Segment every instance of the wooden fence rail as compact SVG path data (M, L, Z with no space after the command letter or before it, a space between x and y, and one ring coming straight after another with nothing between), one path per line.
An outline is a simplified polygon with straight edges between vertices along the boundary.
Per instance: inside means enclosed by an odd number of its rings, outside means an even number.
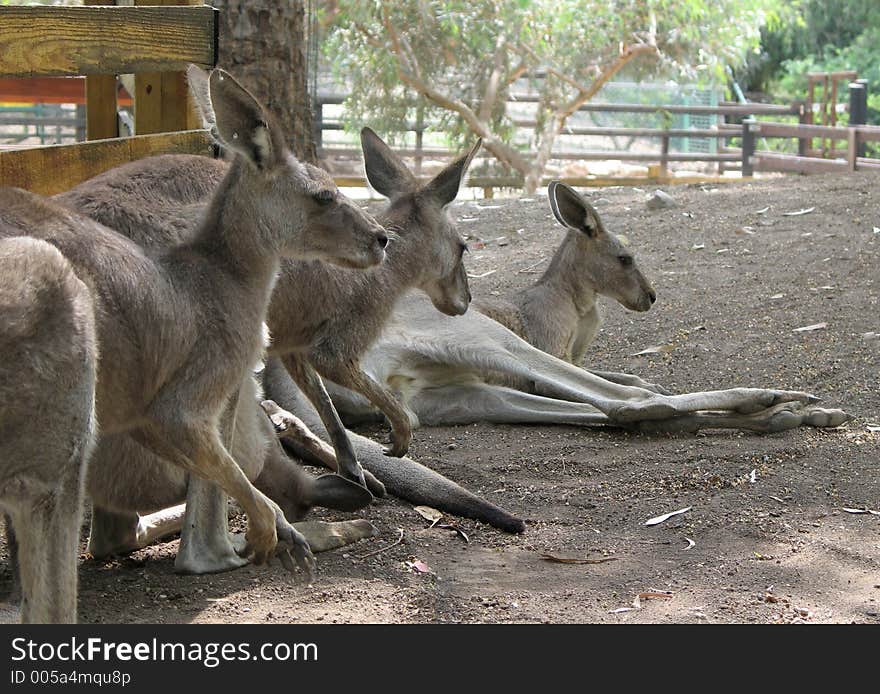
M880 160L860 156L865 142L880 142L880 126L862 125L852 125L848 127L760 122L749 119L743 122L743 143L740 155L743 175L750 175L754 171L774 171L808 173L880 169ZM828 158L788 155L774 152L756 151L755 142L758 136L766 138L798 138L801 143L816 137L835 141L846 140L846 157Z

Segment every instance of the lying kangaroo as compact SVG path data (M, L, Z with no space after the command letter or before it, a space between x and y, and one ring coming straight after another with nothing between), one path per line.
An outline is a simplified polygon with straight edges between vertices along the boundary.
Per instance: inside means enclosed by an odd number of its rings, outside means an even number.
M632 254L602 223L594 209L570 187L557 182L549 187L551 208L557 220L569 231L539 283L506 301L474 302L478 310L452 320L440 315L418 296L411 295L402 300L384 332L362 360L363 367L375 380L393 388L417 421L434 426L488 421L499 423L548 423L619 426L646 431L692 431L712 427L740 428L763 432L777 431L801 425L838 426L849 417L841 411L802 406L818 399L802 392L745 388L674 395L628 374L584 371L568 362L580 359L598 330L597 294L609 295L631 309L647 311L657 296L638 268ZM370 418L372 411L362 398L328 384L338 408L348 422Z
M367 178L376 190L392 199L389 208L378 218L392 236L386 262L372 271L356 273L320 262L283 261L266 320L273 339L267 353L280 358L319 412L336 451L340 473L362 482L353 449L317 373L356 390L385 412L393 427L391 455L403 456L411 439L411 425L407 414L388 390L367 376L359 366L359 357L379 334L398 297L414 287L427 293L435 307L449 316L464 313L471 299L462 257L466 247L444 209L456 196L469 165L481 142L424 185L420 185L401 159L368 127L361 132ZM163 245L187 238L192 225L198 220L204 198L214 189L225 167L221 164L204 166L200 157L177 157L140 161L79 185L54 199L109 226L140 243Z
M329 258L364 267L382 262L387 238L382 227L356 206L344 200L326 174L297 162L284 146L284 138L262 106L228 74L218 69L207 75L192 67L189 75L196 99L218 139L236 155L193 235L183 244L156 252L146 251L112 230L40 196L16 189L0 189L0 224L4 236L25 234L45 239L58 247L93 293L100 350L96 407L103 434L128 433L153 453L199 478L213 482L237 500L248 516L247 542L240 554L263 564L277 551L286 567L292 570L295 562L309 570L314 562L305 539L285 519L279 506L253 487L220 438L220 418L234 416L235 407L226 407L264 347L261 328L282 255L310 258ZM230 545L225 547L225 557L236 556Z
M0 401L0 507L7 512L7 537L15 536L21 588L21 620L26 623L72 623L76 621L78 559L83 487L87 461L97 432L94 405L97 354L93 305L88 287L76 277L71 266L53 245L35 239L16 237L0 240Z

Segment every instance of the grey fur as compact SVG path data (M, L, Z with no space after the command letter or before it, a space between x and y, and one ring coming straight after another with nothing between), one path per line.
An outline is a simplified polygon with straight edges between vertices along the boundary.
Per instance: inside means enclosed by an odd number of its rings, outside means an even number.
M89 456L96 436L95 395L97 352L93 306L89 291L57 249L41 240L16 237L0 223L0 229L7 238L0 240L0 450L0 507L7 513L17 540L22 602L21 618L24 623L72 623L76 621L77 579L83 484Z

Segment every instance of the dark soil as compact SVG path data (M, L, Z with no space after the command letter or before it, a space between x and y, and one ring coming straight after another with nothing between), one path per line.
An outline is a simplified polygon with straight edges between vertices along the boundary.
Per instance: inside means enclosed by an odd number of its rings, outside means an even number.
M294 583L278 564L203 577L176 576L172 569L177 540L107 563L84 559L81 567L80 617L85 622L880 622L880 515L847 513L842 508L880 509L880 340L865 333L880 333L880 180L876 175L852 175L774 178L750 183L666 188L679 206L651 213L645 206L645 191L621 187L588 192L610 229L626 235L660 296L653 310L638 315L606 302L606 324L587 358L592 367L634 373L679 392L738 386L775 387L810 391L858 418L837 430L799 429L771 436L714 431L704 435L651 436L559 426L467 426L417 430L410 455L529 521L526 533L512 537L475 521L454 519L469 538L468 544L454 531L432 528L405 502L383 499L357 516L369 518L382 532L378 538L319 556L319 575L312 587ZM463 233L485 244L468 258L471 274L495 273L471 281L475 296L511 291L533 281L562 237L542 195L528 201L513 199L459 203L452 209ZM541 552L572 558L611 560L600 563L566 564L543 560ZM646 519L686 507L692 510L651 528ZM656 344L673 346L667 353L643 356L631 355ZM795 333L794 328L827 322L825 329ZM364 559L357 558L394 543L403 531L402 543ZM431 573L419 573L406 562L423 561ZM345 514L317 513L318 518L344 518ZM782 213L815 208L799 217Z

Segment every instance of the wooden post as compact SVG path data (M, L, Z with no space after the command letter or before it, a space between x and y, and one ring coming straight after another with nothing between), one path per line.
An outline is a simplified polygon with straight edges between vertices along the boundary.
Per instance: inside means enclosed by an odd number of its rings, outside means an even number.
M856 126L849 126L847 136L847 160L850 171L855 171L857 168L857 162L859 143L859 133Z
M867 80L858 80L853 82L849 83L849 122L850 126L866 125L867 121ZM857 156L865 157L866 153L866 145L860 142L857 147Z
M796 102L792 104L793 111L797 109L798 117L799 125L807 125L811 123L811 113L809 108L810 104L803 102ZM812 138L798 137L798 156L808 156L808 151L812 146Z
M742 121L743 130L742 141L742 156L741 175L744 177L750 177L754 174L753 165L751 160L755 150L755 133L757 128L755 119L751 118L747 118Z
M117 79L116 74L110 75L89 75L85 79L86 117L86 139L91 140L113 138L118 137L117 96ZM97 5L106 4L110 0L84 0L83 5Z
M667 130L662 136L661 143L661 150L660 169L659 173L662 181L666 181L668 178L668 159L670 143L670 138Z
M135 74L134 110L135 130L136 135L196 129L202 126L188 93L185 74L181 72L147 72ZM203 5L202 0L135 0L135 5Z

